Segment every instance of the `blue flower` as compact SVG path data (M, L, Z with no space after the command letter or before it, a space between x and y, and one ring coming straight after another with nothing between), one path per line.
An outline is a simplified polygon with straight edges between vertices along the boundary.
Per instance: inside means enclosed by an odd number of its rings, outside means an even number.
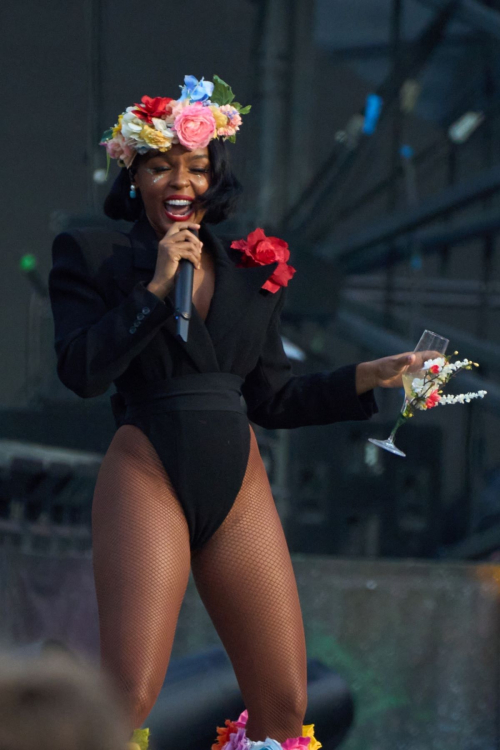
M214 85L212 82L206 81L202 78L199 82L194 76L186 75L184 79L184 86L182 87L181 96L179 101L183 101L188 98L194 102L200 102L202 103L208 100L212 94L214 89Z
M281 744L271 738L267 737L265 741L258 741L250 742L250 750L283 750Z

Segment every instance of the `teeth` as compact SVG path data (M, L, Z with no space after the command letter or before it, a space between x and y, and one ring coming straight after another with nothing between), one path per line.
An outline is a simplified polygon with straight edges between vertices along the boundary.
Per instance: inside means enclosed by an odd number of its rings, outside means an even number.
M173 199L175 200L166 201L167 206L168 205L177 206L190 206L192 202L193 201L185 200L177 200Z

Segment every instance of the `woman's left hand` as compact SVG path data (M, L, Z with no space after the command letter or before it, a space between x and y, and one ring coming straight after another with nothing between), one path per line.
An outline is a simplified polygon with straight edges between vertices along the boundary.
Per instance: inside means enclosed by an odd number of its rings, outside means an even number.
M411 352L387 357L369 362L360 363L357 367L356 372L356 388L358 395L376 387L389 388L393 388L402 387L402 377L407 371L411 367L416 365L417 356L422 360L422 365L424 360L429 358L428 353L420 353L417 355Z

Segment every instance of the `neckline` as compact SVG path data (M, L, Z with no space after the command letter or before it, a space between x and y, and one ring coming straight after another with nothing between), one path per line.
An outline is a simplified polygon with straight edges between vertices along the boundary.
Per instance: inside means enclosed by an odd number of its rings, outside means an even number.
M220 239L202 222L200 229L199 236L207 250L212 256L214 263L214 289L205 320L203 319L193 302L192 309L192 317L196 316L205 327L209 325L220 286L221 274L225 272L223 269L233 265ZM147 217L144 213L131 230L132 237L140 242L148 254L147 265L154 271L157 259L159 239ZM175 304L175 284L166 296Z

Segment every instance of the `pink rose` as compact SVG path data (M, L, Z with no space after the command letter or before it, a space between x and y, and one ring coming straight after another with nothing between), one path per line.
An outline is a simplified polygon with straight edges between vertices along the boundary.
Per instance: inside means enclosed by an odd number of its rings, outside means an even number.
M123 162L126 167L129 168L133 161L136 155L136 151L127 144L122 134L118 133L115 137L105 142L104 143L105 147L110 158L119 160L119 161Z
M216 123L212 112L209 107L205 107L199 102L188 105L175 117L174 126L178 138L181 144L189 150L193 150L206 147L210 141L214 136L216 129Z

